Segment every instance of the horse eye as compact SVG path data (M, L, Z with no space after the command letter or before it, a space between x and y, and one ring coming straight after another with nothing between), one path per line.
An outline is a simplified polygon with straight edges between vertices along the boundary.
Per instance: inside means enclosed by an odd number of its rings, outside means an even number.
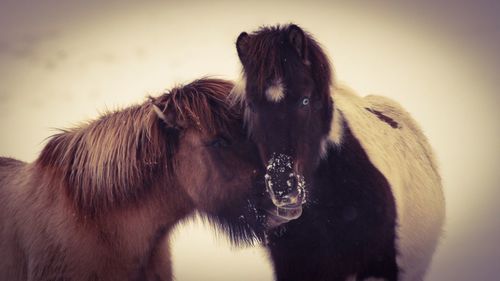
M304 97L301 102L301 105L304 106L305 106L309 105L310 102L308 97Z
M229 140L226 140L228 139L221 137L219 137L213 140L208 143L208 146L215 148L221 148L228 147L230 144Z

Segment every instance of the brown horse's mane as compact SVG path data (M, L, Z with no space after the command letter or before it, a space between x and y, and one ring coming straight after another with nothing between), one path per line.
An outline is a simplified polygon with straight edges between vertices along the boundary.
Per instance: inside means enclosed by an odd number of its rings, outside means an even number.
M287 36L287 32L292 25L277 25L275 26L262 26L256 31L250 34L252 38L251 43L246 46L247 64L258 63L254 68L259 70L256 76L259 80L257 82L259 89L258 93L264 94L266 85L269 78L283 77L285 64L290 68L290 63L285 63L281 60L285 57L283 53L284 49L281 46L288 41ZM319 93L326 98L328 98L332 81L332 71L330 61L318 42L309 33L304 32L306 41L308 56L308 60L315 84Z
M79 211L94 215L109 208L134 201L152 187L154 180L168 181L162 184L167 185L173 177L175 148L179 135L178 130L169 130L155 112L154 105L162 106L165 113L173 112L190 127L210 133L220 131L228 133L230 123L240 114L226 104L225 99L233 86L231 82L218 79L203 78L183 86L176 87L157 98L151 98L145 103L112 112L105 113L98 119L68 130L64 130L52 136L36 161L35 166L41 169L42 173L51 177L51 186L63 186Z

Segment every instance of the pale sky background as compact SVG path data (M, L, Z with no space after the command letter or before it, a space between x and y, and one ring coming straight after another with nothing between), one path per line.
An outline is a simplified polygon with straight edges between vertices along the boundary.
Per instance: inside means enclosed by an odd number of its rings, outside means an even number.
M419 121L434 147L440 163L445 189L448 216L445 236L436 254L427 280L498 280L500 275L500 185L500 113L500 1L399 1L395 4L388 1L254 1L248 2L182 1L110 1L0 0L0 155L13 157L26 161L34 161L44 144L44 139L54 133L53 128L64 128L95 117L107 108L117 108L144 101L145 96L204 75L215 75L230 79L236 78L240 69L234 43L240 31L252 31L261 25L294 22L312 33L331 57L338 81L346 84L364 94L382 94L397 100ZM197 221L179 227L173 236L174 272L179 281L204 280L272 280L272 271L264 250L258 248L231 249L224 237L218 237L206 226Z

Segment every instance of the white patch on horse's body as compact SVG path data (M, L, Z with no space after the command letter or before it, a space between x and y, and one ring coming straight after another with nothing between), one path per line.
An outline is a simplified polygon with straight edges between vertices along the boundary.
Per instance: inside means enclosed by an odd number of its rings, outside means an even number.
M274 81L274 83L270 86L269 86L265 92L266 97L268 101L276 103L280 102L285 96L285 89L281 79L278 79Z
M441 181L432 150L426 138L419 127L410 115L397 103L387 98L379 96L368 96L363 98L346 89L336 89L333 97L336 110L348 126L367 154L373 165L385 176L389 183L395 200L397 213L396 246L398 250L397 263L400 269L399 280L422 280L428 268L437 245L441 236L445 217L445 207ZM338 124L341 119L334 117L329 141L334 145L341 144L342 123ZM400 124L398 128L392 128L366 109L368 108L378 111Z
M327 157L328 153L328 149L329 145L340 146L342 141L343 133L343 125L344 119L339 109L334 105L333 112L333 116L332 121L330 125L330 129L329 134L321 143L320 153L320 157L323 159ZM332 89L333 96L335 93L335 89Z
M330 130L329 139L333 144L337 145L341 145L343 134L343 125L344 119L340 111L337 107L334 107L333 115L333 119L332 121Z

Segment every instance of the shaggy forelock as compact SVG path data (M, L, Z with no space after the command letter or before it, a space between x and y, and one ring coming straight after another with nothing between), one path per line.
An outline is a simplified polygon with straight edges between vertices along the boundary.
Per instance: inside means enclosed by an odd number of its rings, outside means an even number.
M251 83L255 83L257 93L251 94L264 95L270 81L274 81L285 77L285 73L292 71L298 66L293 64L291 60L287 57L292 47L288 42L288 30L290 25L279 25L268 27L262 27L256 31L250 34L250 38L245 50L245 69L247 78L250 70L253 77L257 79ZM332 73L329 60L325 53L320 46L311 35L305 32L308 55L308 62L307 67L310 67L312 77L316 86L317 90L321 96L327 99L330 93L329 89L332 83ZM306 67L305 63L300 67Z
M199 79L189 84L174 88L154 101L155 104L162 104L164 112L175 112L179 121L183 123L187 123L201 130L211 133L215 133L221 131L229 133L229 126L239 119L241 113L239 107L232 107L228 101L228 96L233 88L234 84L228 81L219 79Z

